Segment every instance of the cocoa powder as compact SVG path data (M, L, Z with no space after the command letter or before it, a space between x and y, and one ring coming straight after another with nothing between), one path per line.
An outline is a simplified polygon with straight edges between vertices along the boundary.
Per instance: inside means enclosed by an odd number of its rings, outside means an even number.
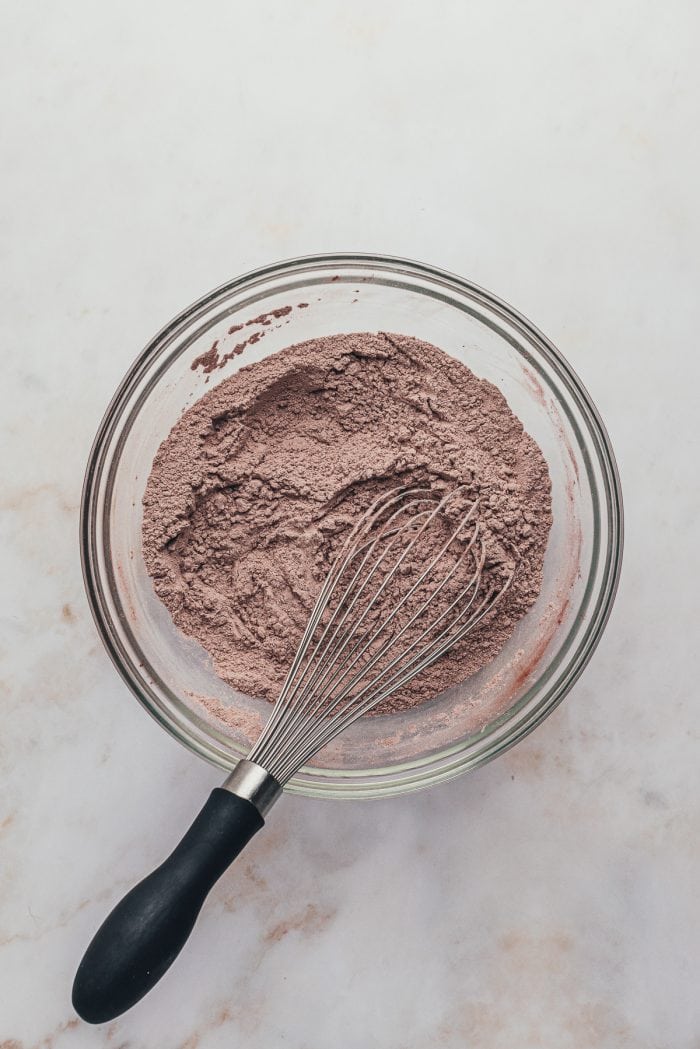
M437 489L463 484L470 498L479 500L481 525L488 553L487 570L497 573L513 559L517 565L511 588L494 610L466 640L381 705L379 712L406 709L465 679L495 657L537 597L551 519L551 486L545 459L497 389L438 348L411 337L385 333L354 333L303 342L242 369L202 397L177 423L156 454L144 497L143 544L145 561L156 591L182 632L198 640L209 653L221 678L242 692L274 701L282 684L318 592L337 548L359 516L384 489L414 482Z

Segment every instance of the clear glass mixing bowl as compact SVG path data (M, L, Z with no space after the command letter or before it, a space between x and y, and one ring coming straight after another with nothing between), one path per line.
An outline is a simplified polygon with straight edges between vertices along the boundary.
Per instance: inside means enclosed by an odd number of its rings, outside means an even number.
M184 310L153 339L131 367L105 414L88 461L81 512L81 547L86 588L97 627L116 666L135 696L164 727L194 752L228 771L245 752L271 711L268 703L236 692L218 677L205 650L179 633L151 588L141 551L141 500L154 453L182 412L209 389L241 367L293 343L334 333L383 330L411 335L435 344L496 385L542 450L551 473L554 522L546 556L542 593L499 657L479 673L423 705L403 713L362 719L324 750L289 783L288 790L307 795L340 798L377 797L419 789L477 767L517 742L547 716L573 685L591 655L608 618L617 585L622 553L622 507L619 481L609 438L587 393L564 358L533 325L496 297L449 273L409 261L371 255L345 254L306 257L263 268L235 279ZM262 337L209 376L191 364L217 340L220 355L258 331ZM228 329L277 310L280 314L231 334ZM209 713L213 703L228 708L226 722Z

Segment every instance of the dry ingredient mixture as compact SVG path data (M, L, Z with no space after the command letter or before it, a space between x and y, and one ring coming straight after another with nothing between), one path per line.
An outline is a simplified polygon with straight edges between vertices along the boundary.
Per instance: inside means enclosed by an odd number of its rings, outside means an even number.
M479 499L479 515L488 554L486 570L498 578L516 564L512 585L500 603L468 638L376 709L380 712L406 709L467 678L494 658L538 595L551 517L551 486L545 459L496 388L432 345L410 337L380 332L344 334L300 343L240 370L201 398L176 424L156 454L144 497L144 557L156 591L180 629L203 644L223 680L248 695L275 700L283 682L316 597L334 554L357 518L383 490L413 482L439 489L465 484L469 499Z

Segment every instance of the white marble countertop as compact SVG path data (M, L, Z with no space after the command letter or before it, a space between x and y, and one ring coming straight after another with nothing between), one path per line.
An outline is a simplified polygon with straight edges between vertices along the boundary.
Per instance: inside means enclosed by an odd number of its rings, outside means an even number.
M275 1049L696 1049L700 1044L700 706L697 693L698 555L700 164L698 125L700 15L694 2L446 3L434 7L388 2L141 3L32 5L5 3L0 38L2 304L1 731L0 1049ZM89 937L117 897L166 853L219 775L174 743L142 712L113 671L89 619L78 561L77 518L83 467L94 431L115 385L143 343L183 305L237 273L283 257L341 247L407 255L457 271L506 298L543 328L577 368L603 414L618 454L626 499L627 547L620 594L607 632L583 679L551 718L515 750L477 773L432 791L392 801L338 805L290 799L272 813L269 828L213 893L187 949L155 993L117 1022L94 1029L76 1019L69 998L73 972Z

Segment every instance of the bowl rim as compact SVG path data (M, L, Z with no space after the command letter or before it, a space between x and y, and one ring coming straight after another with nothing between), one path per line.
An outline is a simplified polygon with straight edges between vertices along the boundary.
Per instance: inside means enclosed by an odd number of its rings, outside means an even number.
M584 636L553 690L508 734L482 747L477 754L465 759L466 737L427 757L395 764L384 769L358 770L303 768L284 789L306 796L349 799L386 797L421 789L478 767L515 745L538 726L567 695L590 660L609 619L619 582L624 544L624 513L619 473L607 430L588 392L565 357L536 326L504 300L468 280L443 269L401 257L365 252L335 252L299 256L253 269L222 284L184 308L151 338L126 372L109 403L95 435L88 458L83 484L80 511L80 550L83 578L90 610L104 646L122 679L147 712L185 747L222 769L231 768L179 727L150 697L146 681L128 668L110 624L110 616L103 599L96 539L100 483L110 444L123 407L138 380L159 351L181 327L221 299L274 279L329 267L370 267L446 285L480 303L523 332L551 361L584 418L596 448L606 499L599 512L607 517L609 535L596 602ZM534 692L548 668L532 684L526 695ZM394 781L375 781L381 773L387 773ZM427 768L439 760L439 768ZM373 777L370 783L361 782L366 777Z

